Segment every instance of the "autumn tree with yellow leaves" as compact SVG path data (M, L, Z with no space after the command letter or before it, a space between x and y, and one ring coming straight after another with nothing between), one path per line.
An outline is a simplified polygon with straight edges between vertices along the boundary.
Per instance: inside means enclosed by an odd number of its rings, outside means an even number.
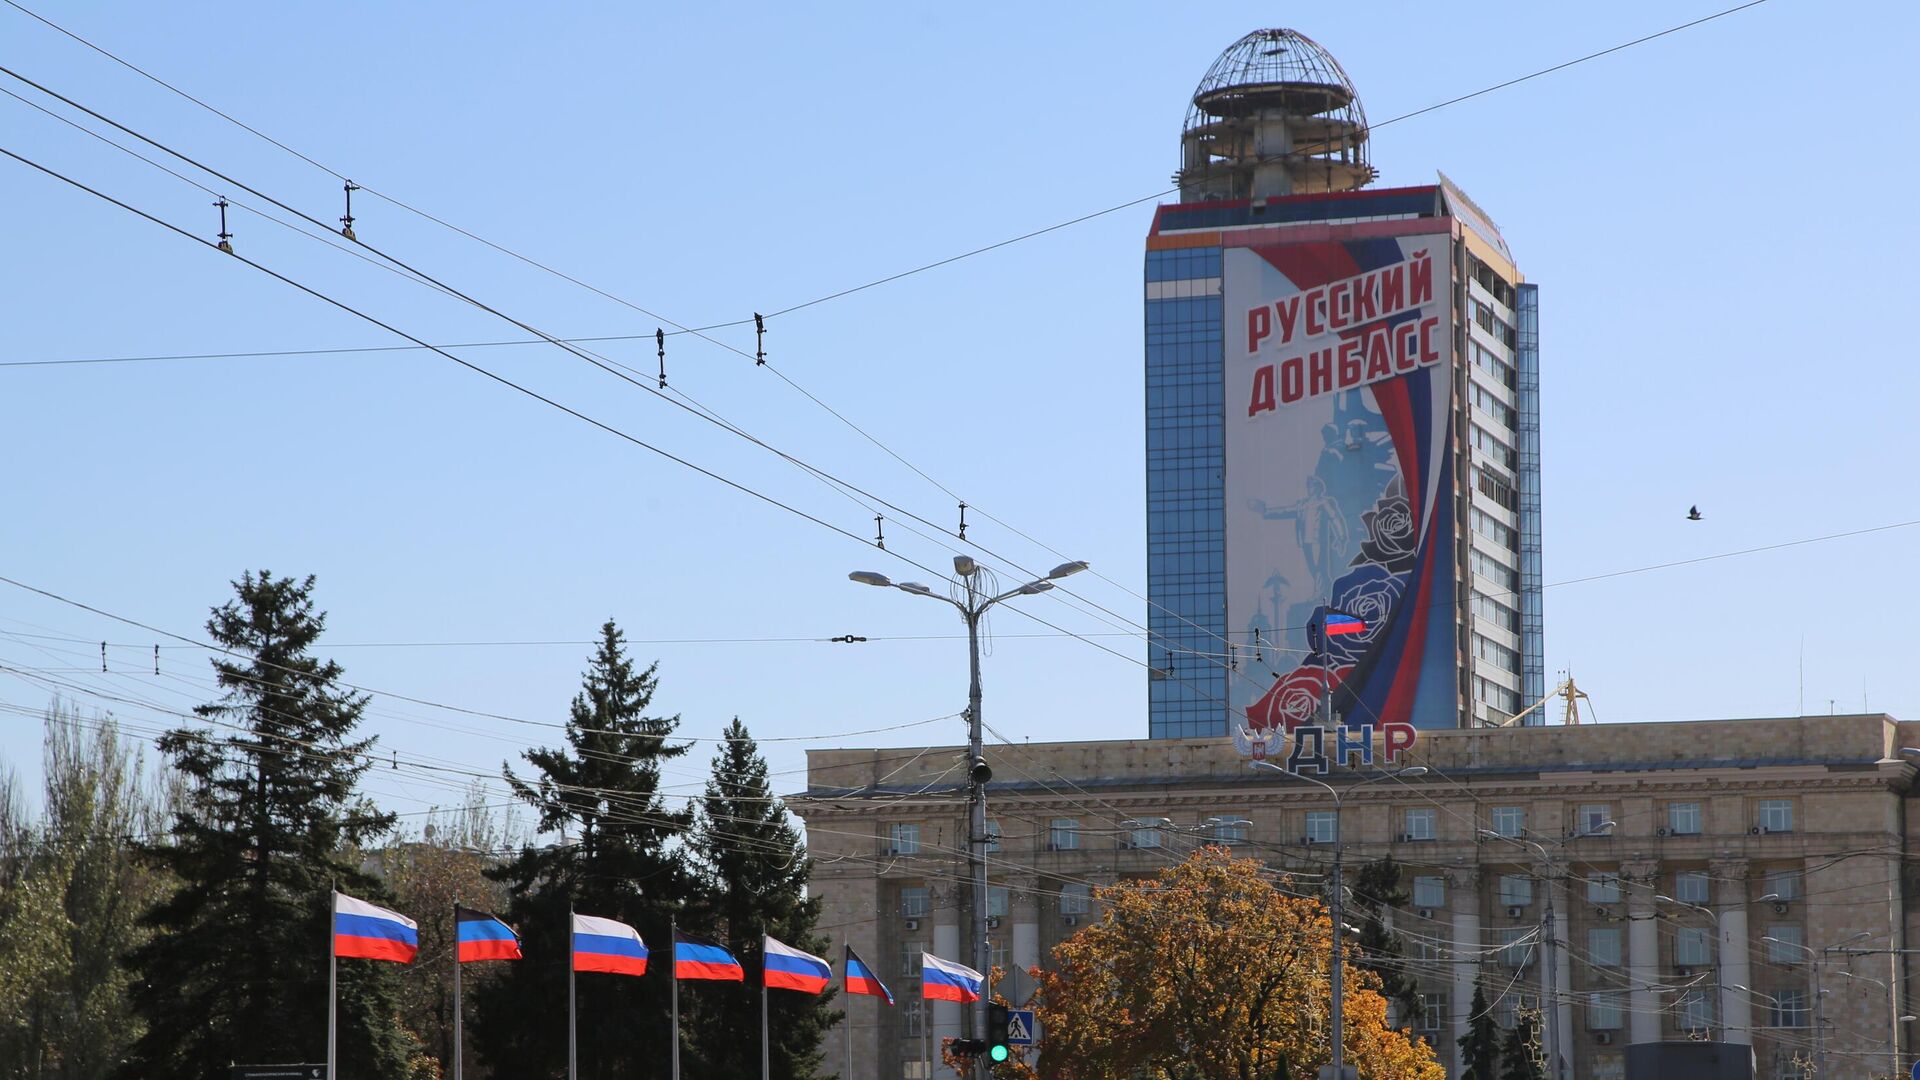
M1044 1080L1106 1080L1143 1075L1165 1080L1305 1080L1330 1061L1330 920L1321 903L1286 893L1264 864L1209 847L1152 879L1128 881L1098 891L1102 917L1053 949L1052 970L1040 971L1039 1018L1045 1037L1037 1071ZM1444 1071L1426 1041L1387 1026L1387 1004L1376 976L1352 963L1350 946L1344 997L1345 1057L1363 1080L1444 1080Z

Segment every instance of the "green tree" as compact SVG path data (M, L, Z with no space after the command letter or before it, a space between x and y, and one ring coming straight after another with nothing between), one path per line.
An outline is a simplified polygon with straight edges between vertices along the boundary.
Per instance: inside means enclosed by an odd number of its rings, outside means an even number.
M145 849L180 884L142 918L155 937L131 954L134 1005L147 1026L121 1072L129 1080L204 1080L233 1064L322 1060L326 1047L331 882L350 894L378 901L383 895L378 882L359 868L358 851L392 826L393 815L376 812L354 793L375 740L355 737L367 699L340 686L342 668L311 654L326 622L313 603L314 578L277 577L265 570L234 581L235 597L213 611L206 630L223 652L212 661L221 698L195 710L208 723L167 732L158 745L186 781L185 806L173 816L169 839ZM339 964L338 1050L342 1076L396 1080L406 1074L417 1044L397 1022L396 973L392 964L349 959Z
M536 811L538 832L560 842L523 848L513 860L488 872L510 892L504 917L522 933L527 960L500 965L502 974L475 994L477 1044L495 1076L529 1078L563 1075L567 1046L568 910L614 919L636 927L653 953L646 977L588 974L578 978L578 1074L585 1080L655 1080L668 1074L669 921L695 884L678 843L691 826L691 810L668 810L660 793L661 764L687 752L688 745L669 743L680 719L646 715L657 686L657 665L638 670L626 655L623 635L609 619L569 712L563 749L531 749L523 755L538 775L523 780L507 765L502 770L514 793ZM692 1045L683 1038L685 1074L704 1075Z
M161 878L144 867L133 843L161 823L160 797L136 747L124 740L110 717L82 718L56 700L46 715L43 757L44 812L37 827L12 826L17 887L0 900L0 967L12 975L0 999L0 1076L100 1080L114 1068L141 1028L127 1001L129 977L121 955L145 939L136 919L160 894Z
M1398 1016L1404 1019L1418 1016L1420 1007L1418 982L1407 973L1402 940L1387 927L1385 909L1404 906L1410 898L1402 884L1402 870L1390 856L1363 865L1355 875L1352 887L1354 904L1358 911L1360 957L1357 963L1380 977L1382 994L1396 1005Z
M1501 1046L1500 1057L1503 1064L1500 1080L1545 1080L1546 1075L1540 1042L1541 1016L1537 1009L1517 1009L1514 1027L1507 1034Z
M1497 1068L1499 1056L1499 1034L1486 1001L1483 987L1476 983L1472 999L1467 1032L1458 1040L1464 1067L1461 1080L1497 1080Z
M821 904L805 892L812 864L781 800L774 795L765 761L745 726L736 717L724 732L701 803L693 846L703 874L702 893L716 936L749 967L760 951L763 932L801 950L824 956L830 944L813 933ZM809 1080L817 1074L825 1032L842 1014L829 1006L833 993L817 995L775 990L769 994L770 1068L774 1080ZM715 1076L750 1076L759 1074L759 1039L741 1036L759 1029L758 994L715 995L702 998L697 1029L701 1055Z

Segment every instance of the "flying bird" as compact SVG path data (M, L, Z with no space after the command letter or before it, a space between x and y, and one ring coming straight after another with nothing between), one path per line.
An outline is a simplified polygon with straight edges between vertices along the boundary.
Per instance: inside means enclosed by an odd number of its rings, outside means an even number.
M1687 520L1692 521L1699 521L1704 518L1697 506L1697 505L1690 507L1687 516Z

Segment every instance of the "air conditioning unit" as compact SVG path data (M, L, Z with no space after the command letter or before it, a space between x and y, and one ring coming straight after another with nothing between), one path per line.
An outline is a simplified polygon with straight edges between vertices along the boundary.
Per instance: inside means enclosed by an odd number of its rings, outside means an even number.
M1761 835L1766 831L1761 827L1756 825L1749 829L1749 835Z
M917 931L920 927L920 921L916 918L907 918L904 922L904 928L909 931Z
M1305 846L1310 846L1315 843L1314 839L1309 836L1304 836L1300 838L1300 843Z
M1597 1045L1610 1045L1613 1041L1613 1031L1595 1031L1594 1038Z
M1511 905L1506 908L1508 917L1512 919L1519 919L1523 917L1525 913L1525 907L1521 905Z
M1062 919L1063 924L1067 926L1076 926L1079 918L1077 915L1065 915Z
M1776 914L1781 915L1787 914L1790 908L1790 904L1785 901L1780 901L1773 904L1773 909Z
M1611 914L1610 909L1603 905L1594 907L1594 916L1598 919L1607 919L1611 918Z
M1434 916L1434 911L1430 908L1419 908L1417 911L1418 917L1424 920L1431 920Z
M989 929L998 929L1001 924L1001 916L988 916L987 923Z
M1678 966L1675 970L1675 975L1682 978L1689 977L1694 974L1694 968L1687 966Z
M1656 830L1656 835L1661 838L1665 838L1673 835L1672 831L1668 828L1662 827Z

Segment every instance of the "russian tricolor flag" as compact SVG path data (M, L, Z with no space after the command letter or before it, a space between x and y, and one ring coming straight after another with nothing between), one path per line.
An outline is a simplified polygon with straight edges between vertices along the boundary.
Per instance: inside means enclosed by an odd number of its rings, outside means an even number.
M602 972L638 976L645 974L649 953L638 932L629 925L611 919L574 914L572 918L572 951L574 972Z
M674 974L677 979L696 980L744 981L744 970L733 956L717 944L687 935L676 930L674 944Z
M923 998L927 1000L943 1000L967 1003L976 1001L980 998L985 979L981 973L960 964L938 958L929 953L923 953Z
M517 960L522 958L519 937L509 926L491 913L455 906L456 923L457 959L460 963L493 960Z
M1329 636L1366 633L1366 624L1357 617L1341 612L1329 611L1324 618L1324 631Z
M831 968L829 962L822 958L796 949L768 936L763 936L763 978L765 987L793 990L818 994L827 988L831 980Z
M333 950L336 957L373 959L410 963L418 952L417 923L393 911L335 892L333 896Z
M850 946L846 946L843 979L846 993L883 997L890 1006L894 1004L894 998L890 991L864 961L860 959Z

